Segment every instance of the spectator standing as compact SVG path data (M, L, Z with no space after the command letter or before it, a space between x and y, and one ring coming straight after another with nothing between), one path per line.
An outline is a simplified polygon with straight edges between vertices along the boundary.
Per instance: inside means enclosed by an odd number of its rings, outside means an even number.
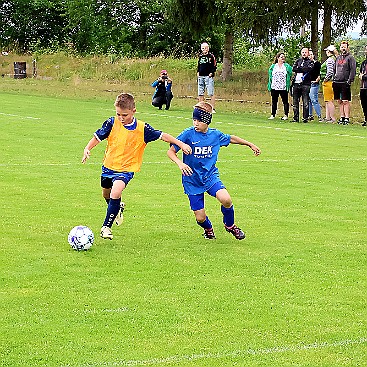
M309 96L311 84L311 72L314 66L314 62L309 59L309 49L305 47L301 51L301 57L294 63L293 67L293 71L295 74L295 78L293 88L293 111L294 113L293 122L299 122L299 102L302 97L303 109L303 122L306 123L308 122L309 110Z
M214 78L216 70L216 60L214 55L209 52L209 44L205 42L201 44L201 52L198 59L197 71L198 83L198 98L199 102L204 100L205 89L207 92L208 96L210 96L211 104L213 107L213 113L216 113L214 108L215 104L214 85Z
M365 46L365 54L366 58L362 63L360 67L360 71L359 78L361 80L360 91L360 101L362 108L364 116L364 122L363 120L362 126L366 126L367 122L367 46Z
M353 56L349 52L349 43L346 41L342 41L340 47L340 55L336 59L334 73L333 83L334 99L338 100L340 112L340 118L338 121L339 124L347 125L349 122L350 112L351 90L351 84L353 83L356 73L356 62Z
M326 116L324 121L333 123L336 121L335 116L335 108L333 99L334 99L333 89L332 84L335 65L335 59L338 53L334 45L329 45L324 51L326 52L327 58L321 66L320 72L320 76L322 83L324 100L325 104L325 114Z
M270 120L274 119L276 115L278 100L279 96L281 97L284 108L284 116L280 119L284 120L288 120L289 109L289 103L288 96L290 88L290 82L292 74L292 68L289 64L285 62L285 53L279 52L276 56L274 62L270 67L268 71L268 89L271 94L271 99L272 103Z
M320 121L322 120L321 111L321 107L319 103L318 97L319 89L320 75L321 63L314 58L314 54L312 50L309 50L309 56L310 60L314 61L314 68L310 71L311 79L311 83L309 97L310 101L309 106L309 119L310 121L314 119L313 116L313 109L314 109L318 117L319 122Z
M171 101L173 97L172 88L172 79L168 75L167 70L161 70L160 75L157 80L152 83L152 87L156 87L155 92L152 98L152 105L159 108L161 110L164 103L166 106L165 110L169 110Z

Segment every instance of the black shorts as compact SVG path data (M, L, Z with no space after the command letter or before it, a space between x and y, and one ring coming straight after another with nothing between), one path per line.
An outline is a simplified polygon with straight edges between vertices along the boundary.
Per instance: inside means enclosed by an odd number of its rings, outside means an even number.
M333 82L332 84L334 95L334 99L337 100L347 101L351 101L351 88L349 84L345 82L343 83L337 83Z

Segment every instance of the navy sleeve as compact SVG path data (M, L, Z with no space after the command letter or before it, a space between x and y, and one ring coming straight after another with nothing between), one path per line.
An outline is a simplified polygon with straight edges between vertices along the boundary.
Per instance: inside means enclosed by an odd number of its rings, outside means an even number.
M109 135L112 129L114 122L114 117L111 117L103 123L102 127L95 132L94 135L97 139L101 141L107 138Z
M149 124L145 123L144 130L144 139L145 143L147 143L160 139L160 138L162 135L162 131L158 130L156 130L151 126Z

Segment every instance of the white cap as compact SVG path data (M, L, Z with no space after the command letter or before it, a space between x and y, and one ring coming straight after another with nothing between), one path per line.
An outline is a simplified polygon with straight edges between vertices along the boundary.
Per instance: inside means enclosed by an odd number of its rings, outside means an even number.
M334 52L336 48L335 47L334 45L329 45L328 47L324 49L325 51Z

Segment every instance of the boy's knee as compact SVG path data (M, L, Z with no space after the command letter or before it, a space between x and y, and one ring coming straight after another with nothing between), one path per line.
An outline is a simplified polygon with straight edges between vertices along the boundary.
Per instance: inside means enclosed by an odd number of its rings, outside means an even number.
M226 208L228 209L229 208L233 205L231 198L227 198L223 200L221 200L221 204Z
M194 213L195 215L196 221L200 223L203 223L206 219L206 213L204 212L202 213L196 212Z

